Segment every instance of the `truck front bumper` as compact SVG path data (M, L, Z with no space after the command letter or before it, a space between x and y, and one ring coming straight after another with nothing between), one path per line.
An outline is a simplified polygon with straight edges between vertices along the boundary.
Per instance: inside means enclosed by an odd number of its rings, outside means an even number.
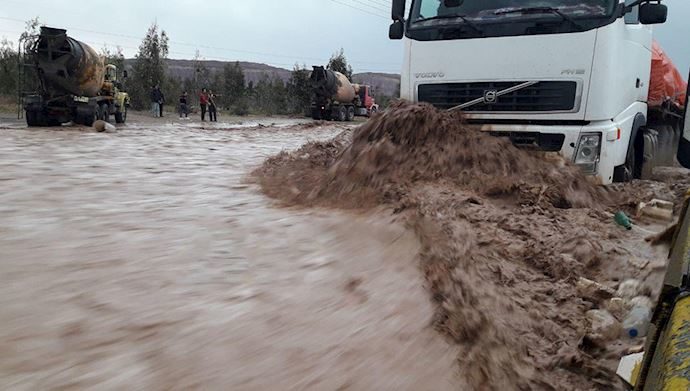
M546 125L488 124L478 125L481 131L488 132L494 136L510 138L515 145L521 148L538 151L558 153L566 160L580 167L585 174L597 177L598 181L603 184L610 184L613 180L613 173L617 158L615 157L613 144L621 140L620 124L610 121L591 122L586 125Z

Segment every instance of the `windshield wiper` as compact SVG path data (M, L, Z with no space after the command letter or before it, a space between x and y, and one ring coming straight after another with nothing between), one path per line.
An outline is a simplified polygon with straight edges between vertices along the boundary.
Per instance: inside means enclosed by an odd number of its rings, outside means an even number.
M466 15L458 14L449 14L445 15L438 15L431 17L418 19L414 23L430 21L430 20L453 19L460 19L468 26L476 32L483 35L483 30L478 27L475 23L468 20Z
M562 12L557 8L549 7L524 7L526 8L507 9L509 10L497 11L493 13L496 15L505 15L514 13L531 14L551 13L560 16L563 20L568 22L579 30L581 31L584 30L583 26L581 25L571 17L566 14Z

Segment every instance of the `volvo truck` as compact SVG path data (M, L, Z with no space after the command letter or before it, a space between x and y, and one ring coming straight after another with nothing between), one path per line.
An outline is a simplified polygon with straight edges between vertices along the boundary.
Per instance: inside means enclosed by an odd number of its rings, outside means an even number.
M462 110L467 121L496 136L510 138L516 146L559 153L603 184L643 177L656 165L673 164L676 158L687 163L689 134L681 135L686 91L683 85L682 92L650 101L650 86L653 52L652 25L666 22L668 9L661 1L635 0L393 0L390 39L404 39L404 58L401 76L401 98L413 101L430 103L441 109Z

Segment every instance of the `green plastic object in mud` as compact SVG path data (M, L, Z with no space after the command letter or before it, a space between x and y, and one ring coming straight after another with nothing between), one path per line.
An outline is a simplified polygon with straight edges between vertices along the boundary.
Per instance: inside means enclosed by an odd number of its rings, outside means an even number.
M624 212L620 211L615 214L614 219L617 224L621 226L626 228L627 230L631 230L632 228L632 224L629 218Z

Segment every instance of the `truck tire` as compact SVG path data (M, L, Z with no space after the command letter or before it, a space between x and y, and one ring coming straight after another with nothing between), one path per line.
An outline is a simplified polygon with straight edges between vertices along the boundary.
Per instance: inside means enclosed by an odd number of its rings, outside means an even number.
M322 119L321 110L317 108L312 108L311 113L311 115L312 119L316 120L320 120Z
M347 121L350 122L354 120L355 116L355 109L353 106L349 106L347 109Z
M97 116L99 120L102 120L106 122L109 122L110 117L109 106L107 103L100 103L98 107L98 112Z
M659 153L658 162L660 166L672 166L676 159L676 155L679 147L679 143L681 135L681 129L671 124L663 124L661 125L656 125L655 128L659 133Z
M37 110L26 110L25 115L28 128L29 127L39 127L46 126L47 124L43 115L41 111Z
M644 149L644 127L637 134L632 146L629 149L625 164L614 168L614 182L630 182L634 179L640 179L642 172L642 165Z
M127 116L127 109L125 106L124 111L122 111L118 110L115 114L115 120L117 124L123 124L126 122Z
M647 123L647 117L641 113L638 113L635 118L632 128L632 134L625 163L620 166L616 166L614 169L613 182L631 182L633 179L640 178L641 174L641 165L643 160L644 148L644 130Z
M93 123L97 120L98 110L96 107L87 107L82 109L78 109L75 119L76 123L86 126L93 126Z
M344 106L340 106L337 111L337 115L336 120L342 122L346 121L348 113L347 112L347 108Z

